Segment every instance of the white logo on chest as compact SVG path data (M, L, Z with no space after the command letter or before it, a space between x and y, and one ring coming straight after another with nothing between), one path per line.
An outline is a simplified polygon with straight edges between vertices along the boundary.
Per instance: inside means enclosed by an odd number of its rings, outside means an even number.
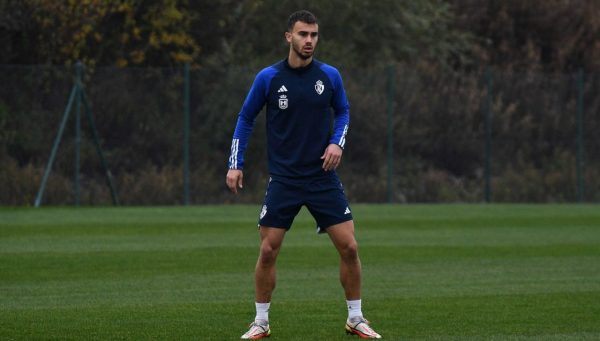
M325 87L324 86L323 82L320 80L318 80L315 85L315 90L320 96L323 92Z

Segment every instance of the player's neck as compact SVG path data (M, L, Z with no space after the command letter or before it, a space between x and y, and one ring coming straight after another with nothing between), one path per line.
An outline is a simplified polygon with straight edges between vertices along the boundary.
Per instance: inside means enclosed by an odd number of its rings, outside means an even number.
M291 68L299 68L304 67L308 65L312 62L313 58L312 55L310 58L306 59L301 58L298 56L292 51L290 51L288 58L288 63Z

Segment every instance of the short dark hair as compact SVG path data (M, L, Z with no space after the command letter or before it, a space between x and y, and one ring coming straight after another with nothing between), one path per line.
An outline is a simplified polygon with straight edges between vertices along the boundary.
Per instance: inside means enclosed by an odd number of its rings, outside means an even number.
M301 22L309 24L318 24L318 22L316 16L312 13L306 10L300 10L291 14L288 19L288 31L291 32L296 22L300 21Z

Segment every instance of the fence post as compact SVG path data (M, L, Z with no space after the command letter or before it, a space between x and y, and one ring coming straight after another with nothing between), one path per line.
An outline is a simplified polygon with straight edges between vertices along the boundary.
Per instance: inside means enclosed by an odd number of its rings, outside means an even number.
M190 150L190 76L190 65L187 61L184 66L184 96L183 100L184 116L183 139L183 157L184 161L183 170L184 182L183 180L184 194L183 202L186 206L190 204L190 156L189 158Z
M388 75L387 80L388 78L387 86L388 90L387 101L387 107L388 145L388 157L387 164L388 162L387 187L387 199L388 203L393 203L393 167L394 163L393 140L393 120L394 108L395 86L395 68L393 64L388 67L387 71Z
M577 95L578 93L577 102L576 120L577 132L577 146L576 163L577 185L577 201L581 203L584 201L584 180L583 176L584 166L584 131L583 126L584 104L584 74L582 69L579 69L577 77Z
M81 95L82 73L83 65L79 60L76 64L76 88L78 89L76 97L75 127L75 156L74 193L75 197L74 200L74 204L76 207L80 206L80 161L81 139Z
M487 66L485 75L487 92L484 116L485 114L485 145L484 168L484 188L485 202L490 203L492 194L491 191L491 166L492 140L491 142L492 134L492 98L493 84L491 68Z
M59 145L61 141L71 108L75 98L79 91L76 84L72 88L67 105L64 111L63 116L55 139L53 145L49 159L45 169L41 184L39 189L34 203L34 207L40 207L41 203L45 190L46 184L50 174L56 155Z
M101 148L99 135L93 119L93 118L89 102L87 98L83 84L79 84L80 94L91 131L93 141L96 147L97 154L101 162L102 167L105 173L107 184L109 188L114 206L118 206L119 202L117 194L114 186L112 180L112 174L108 167L107 163Z

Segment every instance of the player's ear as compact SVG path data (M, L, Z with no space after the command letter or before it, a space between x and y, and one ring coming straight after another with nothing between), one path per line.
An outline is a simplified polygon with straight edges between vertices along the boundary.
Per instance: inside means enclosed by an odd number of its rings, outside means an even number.
M292 33L287 31L285 33L285 37L288 43L291 43L292 35Z

